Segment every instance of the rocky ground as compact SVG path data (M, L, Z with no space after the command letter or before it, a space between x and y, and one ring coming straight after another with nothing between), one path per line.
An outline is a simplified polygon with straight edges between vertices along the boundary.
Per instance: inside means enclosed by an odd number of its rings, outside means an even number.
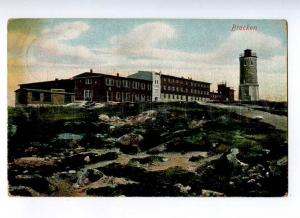
M108 105L97 108L53 107L22 107L8 109L8 169L9 193L13 196L283 196L287 194L288 188L288 158L287 132L260 120L249 118L223 108L194 103L157 103L155 104L134 104Z

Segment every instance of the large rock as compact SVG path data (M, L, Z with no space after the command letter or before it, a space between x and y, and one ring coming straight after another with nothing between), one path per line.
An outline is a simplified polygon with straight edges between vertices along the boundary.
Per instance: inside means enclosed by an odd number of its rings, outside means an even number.
M12 167L15 168L33 171L38 171L46 175L46 174L50 174L58 168L60 164L59 160L55 160L47 158L35 157L23 157L17 159L13 162Z
M9 188L9 194L13 196L39 196L40 194L33 189L29 187L23 186L12 186L10 187Z
M117 139L117 143L121 144L120 145L120 149L123 153L134 154L140 151L139 144L143 139L143 136L139 134L131 133L130 134L126 134Z
M239 154L239 149L235 148L231 149L231 152L226 156L229 162L235 166L240 166L244 167L249 165L245 163L244 163L239 160L238 161L237 154Z
M97 181L98 180L103 177L103 173L100 171L96 169L85 169L80 175L77 181L77 184L80 186L86 185L86 184Z
M148 120L155 120L155 118L157 114L157 112L153 110L149 110L137 115L138 116L130 116L125 119L122 119L116 116L109 117L108 115L102 114L99 115L99 120L105 123L109 124L113 126L120 126L129 125L129 126L142 124L146 122Z
M13 178L10 178L9 184L13 186L26 186L31 188L35 190L36 191L44 193L49 193L52 191L51 188L49 181L46 178L39 175L18 175Z
M207 190L203 189L201 195L201 196L206 197L223 197L226 195L223 193L210 190Z

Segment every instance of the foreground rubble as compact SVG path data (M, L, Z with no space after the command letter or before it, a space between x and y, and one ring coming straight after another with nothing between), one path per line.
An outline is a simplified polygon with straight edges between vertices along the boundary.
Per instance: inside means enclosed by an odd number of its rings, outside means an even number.
M287 194L287 171L288 167L287 150L287 133L268 124L217 108L191 103L172 103L168 104L138 105L112 105L108 108L103 106L92 109L80 108L74 109L70 106L62 108L57 118L57 108L12 108L9 114L8 157L8 166L9 194L15 196L187 196L210 197L237 196L283 196Z

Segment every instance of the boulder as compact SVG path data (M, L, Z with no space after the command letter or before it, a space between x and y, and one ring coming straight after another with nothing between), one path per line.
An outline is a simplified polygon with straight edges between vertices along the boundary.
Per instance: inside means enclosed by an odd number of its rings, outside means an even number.
M226 195L223 193L210 190L207 190L203 189L201 195L203 197L223 197Z
M14 179L10 178L9 184L15 186L26 186L31 188L35 190L36 191L44 193L50 193L51 191L50 183L49 182L46 178L39 175L33 174L35 175L18 175L13 178Z
M98 180L103 177L103 173L100 171L96 169L85 169L80 175L78 178L77 183L80 187L81 186L85 185L91 182L94 182Z
M33 189L29 187L23 186L13 186L9 187L9 194L13 196L39 196L40 194L36 191Z
M100 121L106 122L110 121L110 119L108 115L104 114L100 114L99 117L98 117Z
M241 166L244 167L249 165L245 163L244 163L237 159L237 154L239 154L239 149L237 148L233 148L230 153L226 155L227 158L230 163L237 167L237 166Z
M188 123L188 127L191 129L195 129L201 127L203 127L203 124L207 121L201 120L197 121L199 120L193 120Z
M180 193L184 195L188 194L188 193L191 189L191 187L189 186L184 186L180 183L177 183L173 186L178 189Z
M143 139L143 136L139 134L131 133L130 134L126 134L117 139L117 143L121 144L120 145L120 149L123 153L134 154L140 151L139 144Z

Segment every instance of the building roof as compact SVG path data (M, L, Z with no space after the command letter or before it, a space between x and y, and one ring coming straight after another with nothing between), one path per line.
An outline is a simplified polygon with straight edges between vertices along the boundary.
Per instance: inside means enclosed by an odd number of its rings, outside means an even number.
M18 88L20 89L15 90L15 92L27 91L38 92L48 93L55 94L68 94L73 95L76 93L61 91L63 92L59 91L54 91L50 90L38 89L22 88Z
M65 89L66 92L72 92L74 89L75 85L74 80L70 79L61 79L63 80L55 79L57 80L39 82L31 83L19 84L20 88L35 89L47 90L54 89Z
M187 81L198 82L207 84L211 84L212 83L200 81L186 78L182 77L178 77L171 75L161 74L161 76L170 77L172 78L186 80Z
M119 78L129 80L140 81L147 82L151 82L148 80L138 78L126 77L125 77L117 75L104 74L100 73L88 72L84 72L86 73L79 74L73 77L75 79L86 78L97 77L101 77L105 76L106 77Z

